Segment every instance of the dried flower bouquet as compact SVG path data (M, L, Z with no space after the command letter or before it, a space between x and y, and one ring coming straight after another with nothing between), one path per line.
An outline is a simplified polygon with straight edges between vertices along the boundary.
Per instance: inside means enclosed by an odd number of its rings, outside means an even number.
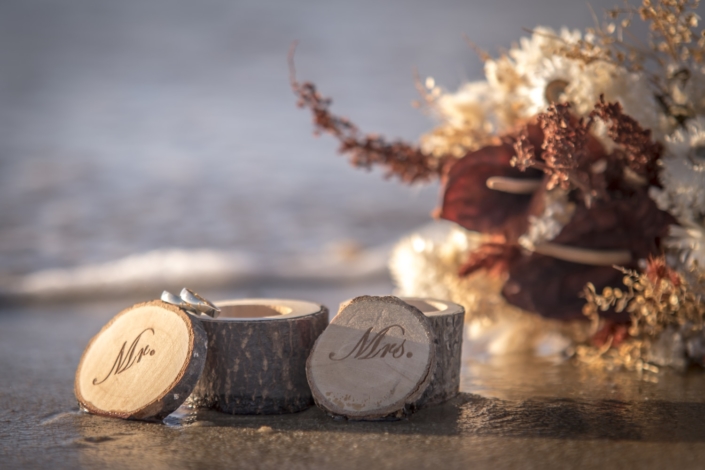
M607 22L584 32L538 28L497 59L479 50L487 79L465 84L457 92L446 92L431 79L417 84L423 98L419 104L439 119L439 125L423 137L418 145L363 134L353 123L330 112L331 100L321 97L313 84L298 82L292 72L292 86L301 106L312 110L316 132L330 133L340 141L340 149L359 168L381 167L407 184L440 179L444 194L436 216L458 224L441 243L416 234L400 242L391 259L391 270L403 295L444 297L467 306L470 335L489 352L528 351L543 353L570 350L582 359L648 371L665 364L680 368L705 362L703 286L698 266L705 266L705 31L698 30L697 0L644 0L639 7L626 6L606 12ZM624 39L636 18L650 26L649 47L637 47Z

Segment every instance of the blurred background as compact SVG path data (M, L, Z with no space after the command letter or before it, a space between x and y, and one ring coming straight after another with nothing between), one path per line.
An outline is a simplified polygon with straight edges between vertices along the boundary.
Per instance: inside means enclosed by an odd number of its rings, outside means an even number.
M582 28L594 24L587 2L558 0L386 0L327 1L123 0L3 0L0 6L0 293L5 296L79 295L117 288L156 288L183 283L238 283L276 279L342 280L386 275L386 256L393 241L429 221L438 196L438 185L411 188L353 168L336 153L337 143L330 137L313 138L310 113L297 108L288 82L287 53L292 40L300 41L296 56L298 79L314 81L324 95L334 97L333 112L349 117L364 130L415 142L434 122L410 105L417 97L412 70L452 91L464 81L482 79L482 64L463 38L464 33L480 47L497 54L537 25ZM599 16L617 0L590 1Z

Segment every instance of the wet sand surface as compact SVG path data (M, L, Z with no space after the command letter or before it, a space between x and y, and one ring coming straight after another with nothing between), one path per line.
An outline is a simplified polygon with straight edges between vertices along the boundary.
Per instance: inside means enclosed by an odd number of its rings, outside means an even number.
M434 124L408 104L416 97L412 69L452 90L465 81L482 79L482 65L461 37L463 33L491 53L508 46L538 24L583 28L593 23L585 3L559 0L428 1L412 0L337 2L298 1L150 0L5 0L0 3L0 183L0 294L6 277L22 277L53 268L73 268L143 255L122 284L106 287L108 293L181 288L183 278L174 277L174 263L155 268L151 257L164 249L178 249L179 265L201 266L233 252L262 255L255 260L272 264L285 255L317 255L328 245L372 247L391 242L426 221L437 200L437 186L413 190L349 168L332 138L312 139L310 115L297 109L289 86L286 54L291 41L298 38L297 67L301 80L313 79L325 94L335 97L334 109L368 130L414 142ZM73 394L73 377L81 354L89 339L118 311L150 296L103 300L104 292L86 288L80 304L64 301L77 295L75 272L70 271L62 301L0 306L0 468L435 468L702 468L705 455L705 374L664 374L652 383L629 373L606 373L546 359L465 360L461 396L446 405L424 410L405 421L373 423L334 421L315 408L289 416L239 416L181 410L161 424L121 421L79 413ZM298 298L326 303L333 311L339 302L357 295L390 293L389 279L372 279L352 285L271 284L256 273L244 276L253 286L210 292L199 286L227 285L232 279L202 276L197 289L211 299L264 296ZM618 0L590 1L597 12ZM157 273L148 284L141 277L147 266Z
M705 375L695 370L687 374L664 373L644 379L633 373L610 373L558 360L513 357L483 361L473 358L464 359L461 395L447 404L424 410L403 421L366 423L333 420L315 407L300 413L281 416L231 416L212 411L178 410L161 424L125 421L89 415L78 410L73 394L73 378L80 354L88 341L110 317L138 298L77 305L38 304L0 309L0 467L5 468L393 468L702 468L705 452ZM206 293L212 298L252 296L292 296L316 299L332 307L344 299L364 293L385 294L392 288L388 282L308 289L301 286L278 286L254 290Z

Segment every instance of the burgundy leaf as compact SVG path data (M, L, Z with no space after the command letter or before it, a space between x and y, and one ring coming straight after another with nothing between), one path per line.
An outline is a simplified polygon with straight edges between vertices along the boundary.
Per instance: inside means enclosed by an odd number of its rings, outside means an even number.
M496 146L488 146L470 153L453 164L447 175L440 217L457 223L468 230L494 234L502 234L509 240L514 240L525 231L527 223L526 213L532 198L531 194L512 194L487 188L487 178L499 176L520 179L534 179L541 178L541 172L534 170L523 172L511 165L511 160L515 153L513 148L509 143Z
M669 225L676 222L669 214L658 209L646 192L642 191L628 199L603 201L599 200L590 209L579 205L572 219L552 242L572 247L607 250L630 250L634 261L625 267L637 268L637 260L661 253L660 241L668 232ZM511 303L524 309L536 312L546 317L565 319L582 318L582 306L584 302L579 296L587 282L593 283L598 291L608 286L615 287L621 286L622 273L610 266L593 266L569 262L534 253L517 258L509 267L509 278L503 289L504 296ZM602 316L618 322L629 321L627 313L604 312Z
M622 273L609 266L591 266L569 262L533 253L519 258L509 267L509 280L505 283L502 293L508 302L525 310L536 312L544 317L564 320L585 319L582 313L584 302L579 296L586 284L591 281L599 291L604 287L621 285ZM628 315L611 313L606 316L615 321L622 322L629 320Z
M675 219L668 213L659 209L644 189L625 199L598 200L592 207L578 206L569 224L568 223L552 242L583 248L614 250L624 249L631 251L634 258L646 258L650 255L660 254L660 239L668 234L669 225L676 223Z
M513 260L520 254L518 247L519 246L501 243L487 243L482 245L477 249L472 251L468 260L465 264L460 267L459 276L466 276L480 269L485 269L491 274L499 274L505 272Z

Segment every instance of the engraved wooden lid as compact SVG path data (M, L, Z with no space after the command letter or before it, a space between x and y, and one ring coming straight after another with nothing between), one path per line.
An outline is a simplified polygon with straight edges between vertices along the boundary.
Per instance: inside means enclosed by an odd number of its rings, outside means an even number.
M381 297L363 296L354 299L344 306L317 340L307 363L307 377L316 403L329 413L355 419L377 419L402 416L407 412L406 407L422 395L432 378L435 366L434 334L428 318L419 310L395 297Z
M90 341L83 354L76 373L75 384L75 394L81 406L91 413L130 419L161 419L177 409L189 396L202 372L205 363L207 348L206 334L199 320L175 306L157 300L135 305L124 310L117 315Z

